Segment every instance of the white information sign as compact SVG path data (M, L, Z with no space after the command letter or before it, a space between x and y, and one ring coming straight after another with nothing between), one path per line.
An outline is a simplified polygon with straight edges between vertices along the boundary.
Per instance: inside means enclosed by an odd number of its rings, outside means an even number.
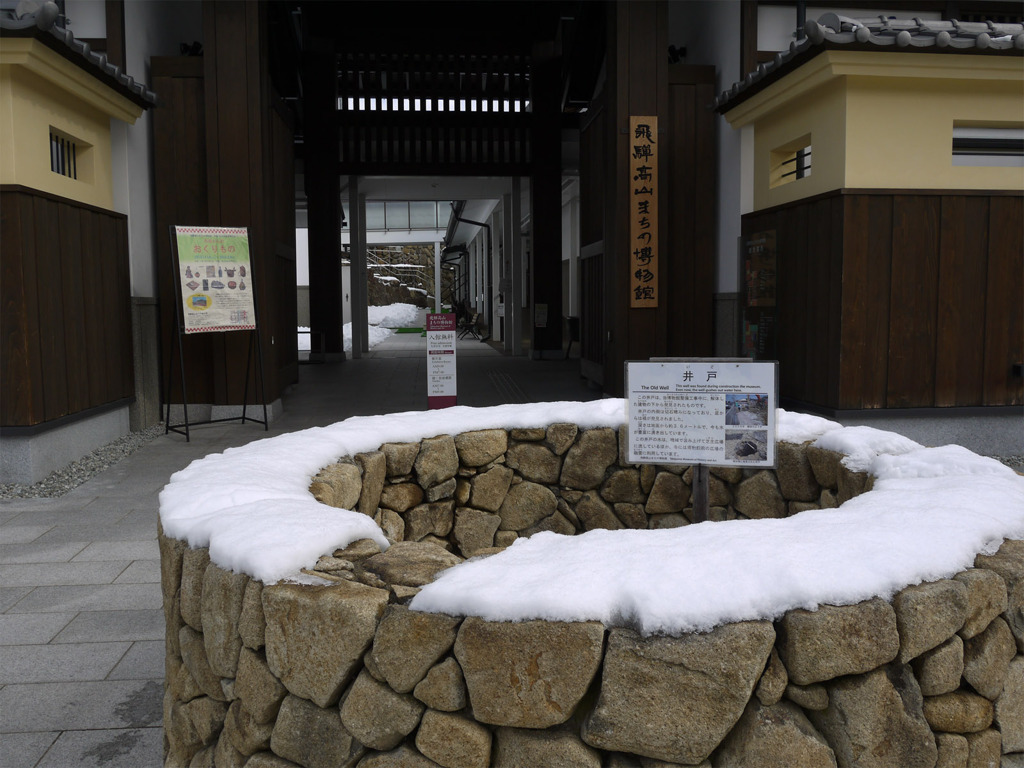
M456 355L456 316L452 313L431 313L427 315L428 395L428 408L437 409L457 405Z
M777 396L777 364L773 362L756 362L707 359L686 359L677 361L626 363L626 384L628 431L628 461L632 463L675 464L721 466L774 467L776 462L775 444Z

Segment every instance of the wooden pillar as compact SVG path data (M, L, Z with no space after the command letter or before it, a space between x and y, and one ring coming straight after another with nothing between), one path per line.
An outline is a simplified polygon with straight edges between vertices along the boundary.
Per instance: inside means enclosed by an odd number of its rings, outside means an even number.
M532 244L530 256L531 313L525 320L532 329L531 355L535 358L562 358L561 225L561 166L560 63L552 42L535 45L531 62L531 89L532 111L531 140L531 218Z
M606 282L607 334L603 388L610 394L621 395L623 390L623 364L626 359L642 360L666 354L669 294L660 287L657 307L630 308L630 277L632 244L629 223L632 182L630 116L654 116L658 118L658 220L655 224L663 253L667 238L666 220L671 214L667 192L668 164L671 149L665 139L670 122L668 106L668 35L667 4L662 0L638 0L627 2L621 0L610 8L608 48L609 102L606 128L612 153L605 196L605 245L607 256Z
M304 101L306 112L304 146L304 174L308 211L310 328L314 339L322 334L327 359L344 360L343 315L340 235L342 218L339 173L339 145L336 103L337 67L333 40L314 38L308 40L303 56Z

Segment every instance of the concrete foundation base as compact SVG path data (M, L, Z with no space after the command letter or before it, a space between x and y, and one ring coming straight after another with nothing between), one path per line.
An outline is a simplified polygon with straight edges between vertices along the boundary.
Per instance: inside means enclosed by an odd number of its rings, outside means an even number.
M0 442L0 482L31 484L41 481L52 472L129 433L129 406L124 406L93 416L87 417L30 435L4 435Z

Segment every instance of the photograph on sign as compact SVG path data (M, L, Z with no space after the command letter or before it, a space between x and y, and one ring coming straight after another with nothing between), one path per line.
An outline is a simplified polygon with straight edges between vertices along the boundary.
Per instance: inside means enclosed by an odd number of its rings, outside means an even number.
M179 284L182 303L182 324L186 335L191 333L251 330L256 328L252 286L252 268L247 228L175 226L175 235Z
M775 413L777 406L777 365L773 362L758 362L712 359L687 359L679 361L626 362L626 377L628 438L628 460L632 463L775 467Z

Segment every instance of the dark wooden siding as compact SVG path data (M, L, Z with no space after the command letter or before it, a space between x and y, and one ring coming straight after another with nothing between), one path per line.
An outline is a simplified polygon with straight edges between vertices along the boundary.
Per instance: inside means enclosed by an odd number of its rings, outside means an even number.
M253 268L252 285L259 320L267 402L275 400L297 377L294 217L294 171L290 115L273 92L267 72L265 5L252 3L219 3L204 5L205 53L203 57L154 58L152 66L153 87L162 95L153 117L163 353L162 378L167 383L177 332L169 225L248 226ZM250 345L249 332L191 334L183 340L188 398L191 403L242 404L247 384L249 402L255 402L256 368L245 378ZM183 402L177 358L163 402Z
M127 221L123 215L20 187L5 187L0 194L0 244L3 292L0 345L0 426L33 426L129 399L133 393L130 297Z
M845 190L743 217L743 234L775 229L778 237L778 358L780 362L780 397L835 410L1000 405L1024 403L1024 384L1012 367L1024 358L1024 317L1020 308L1024 287L1024 196L1001 193L922 192Z

